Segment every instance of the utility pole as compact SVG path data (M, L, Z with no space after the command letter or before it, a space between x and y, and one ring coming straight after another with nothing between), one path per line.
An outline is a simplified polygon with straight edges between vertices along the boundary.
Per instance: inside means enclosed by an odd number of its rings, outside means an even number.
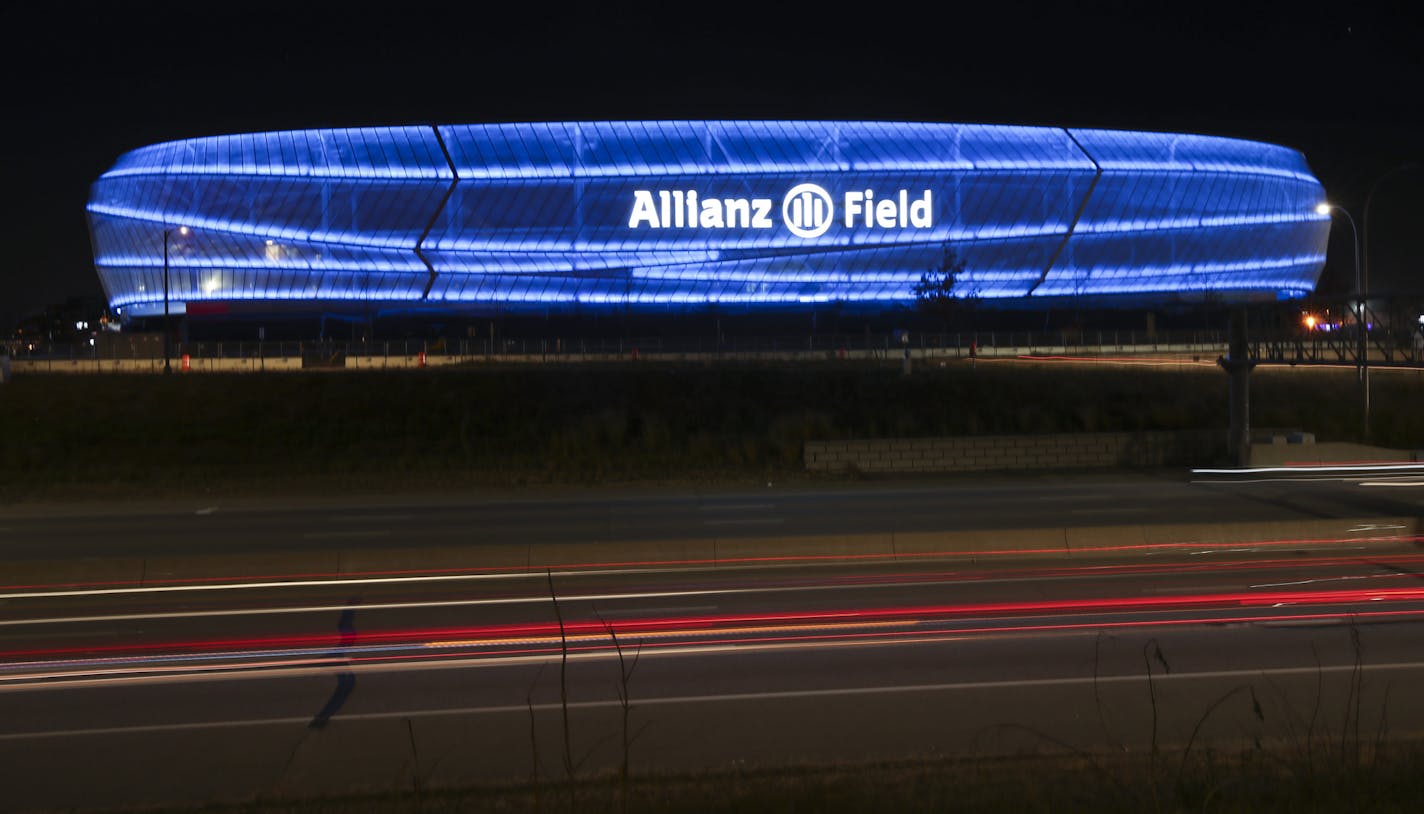
M1218 359L1218 363L1230 376L1229 406L1230 416L1228 446L1235 465L1239 467L1249 466L1250 460L1249 399L1249 375L1256 363L1249 358L1246 311L1238 306L1231 314L1229 347L1227 355Z
M171 374L170 317L169 278L169 255L170 229L165 227L163 231L163 269L164 311L163 332L164 360L163 373L167 375Z

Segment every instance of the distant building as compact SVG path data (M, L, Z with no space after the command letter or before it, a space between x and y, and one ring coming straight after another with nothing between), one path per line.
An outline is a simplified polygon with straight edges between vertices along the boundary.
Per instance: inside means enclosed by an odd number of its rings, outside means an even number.
M86 341L109 325L105 302L101 299L89 296L76 296L23 315L15 327L9 346L29 350L51 344L69 344Z
M112 307L125 317L162 315L166 293L172 313L489 313L531 308L674 310L707 306L795 308L825 303L898 307L913 301L912 287L951 249L965 265L955 295L1010 302L1189 300L1200 297L1266 299L1301 297L1313 290L1323 267L1330 220L1314 211L1324 192L1299 153L1280 146L1209 136L1035 127L859 122L674 121L415 126L230 135L160 144L125 153L93 186L87 208L97 271Z

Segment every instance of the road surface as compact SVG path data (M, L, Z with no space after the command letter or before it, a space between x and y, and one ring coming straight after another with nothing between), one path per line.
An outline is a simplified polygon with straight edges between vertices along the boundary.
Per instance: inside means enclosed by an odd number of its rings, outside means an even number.
M522 545L546 546L716 538L729 540L795 536L1145 524L1236 523L1424 514L1424 489L1361 485L1390 482L1386 475L1238 479L1171 475L1019 478L981 477L937 481L848 484L841 482L820 487L732 489L602 489L315 499L180 499L92 505L76 503L7 506L0 522L0 557L7 561L87 557L152 557L230 554L257 557L294 551L333 551L410 547ZM1401 475L1405 484L1424 480L1424 474Z
M926 757L1239 745L1260 740L1278 749L1424 733L1424 696L1410 691L1424 676L1424 556L1411 529L1388 529L1319 546L1297 541L1131 548L1085 562L1033 556L1010 559L925 556L570 564L543 572L499 567L343 573L253 573L253 578L161 579L135 583L11 583L0 589L0 760L10 808L32 810L191 803L559 779L570 762L581 776L614 771L625 758L637 774ZM1109 515L1126 522L1234 522L1417 514L1424 489L1402 480L1378 489L1360 480L1207 484L1165 479L1046 480L1032 483L872 485L862 489L460 500L102 509L82 506L61 515L36 507L5 516L0 534L9 561L113 553L161 557L191 546L262 562L282 546L473 546L512 539L531 545L765 533L764 524L795 534L974 526L987 532L1037 523L1110 532Z

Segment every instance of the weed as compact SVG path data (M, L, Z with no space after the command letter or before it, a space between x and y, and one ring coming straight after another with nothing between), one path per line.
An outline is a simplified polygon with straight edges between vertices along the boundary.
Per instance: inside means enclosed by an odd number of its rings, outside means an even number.
M1226 378L1213 370L1134 371L1025 365L927 369L907 378L883 363L783 366L727 363L715 366L605 365L242 375L206 374L179 377L20 375L6 387L0 421L0 481L9 484L4 497L81 485L147 492L156 487L283 491L312 480L415 488L436 484L659 479L696 471L757 475L801 472L800 450L804 440L1038 432L1178 430L1225 425ZM1322 438L1349 439L1356 430L1350 375L1265 369L1253 379L1253 420L1260 426L1308 426ZM1377 443L1414 447L1424 428L1409 381L1380 380L1374 394Z

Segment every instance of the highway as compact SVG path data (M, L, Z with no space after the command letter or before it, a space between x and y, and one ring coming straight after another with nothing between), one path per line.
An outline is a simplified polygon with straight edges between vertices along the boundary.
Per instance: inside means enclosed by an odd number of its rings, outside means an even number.
M0 767L15 811L171 804L519 781L611 772L626 758L635 774L949 755L969 756L1263 742L1289 745L1424 733L1424 698L1408 689L1424 678L1424 556L1414 528L1370 529L1345 523L1339 538L1127 547L1080 560L1042 553L791 556L623 561L613 537L645 541L707 536L769 544L768 521L795 535L977 525L986 535L1035 523L1110 536L1109 509L1120 509L1120 523L1255 522L1418 516L1424 489L1406 478L1192 483L1188 478L1046 479L1022 484L911 483L760 492L558 495L539 499L331 501L174 508L79 506L60 515L45 507L23 507L0 520L0 539L11 564L71 557L174 556L173 546L205 546L229 566L251 551L246 575L183 575L140 581L11 581L0 592ZM531 545L593 544L609 558L542 569L489 567L274 573L272 547L408 546L420 551L511 540Z
M557 489L391 497L367 496L298 499L174 498L111 504L8 505L0 522L0 555L8 561L51 558L161 556L233 553L252 558L271 553L452 546L563 545L854 534L1135 524L1231 523L1419 514L1420 490L1361 487L1386 477L1259 478L1249 484L1223 478L1192 479L1177 474L1131 476L1095 475L1004 478L977 476L956 479L790 487L775 484L735 489ZM1418 472L1403 477L1406 484L1424 479Z

